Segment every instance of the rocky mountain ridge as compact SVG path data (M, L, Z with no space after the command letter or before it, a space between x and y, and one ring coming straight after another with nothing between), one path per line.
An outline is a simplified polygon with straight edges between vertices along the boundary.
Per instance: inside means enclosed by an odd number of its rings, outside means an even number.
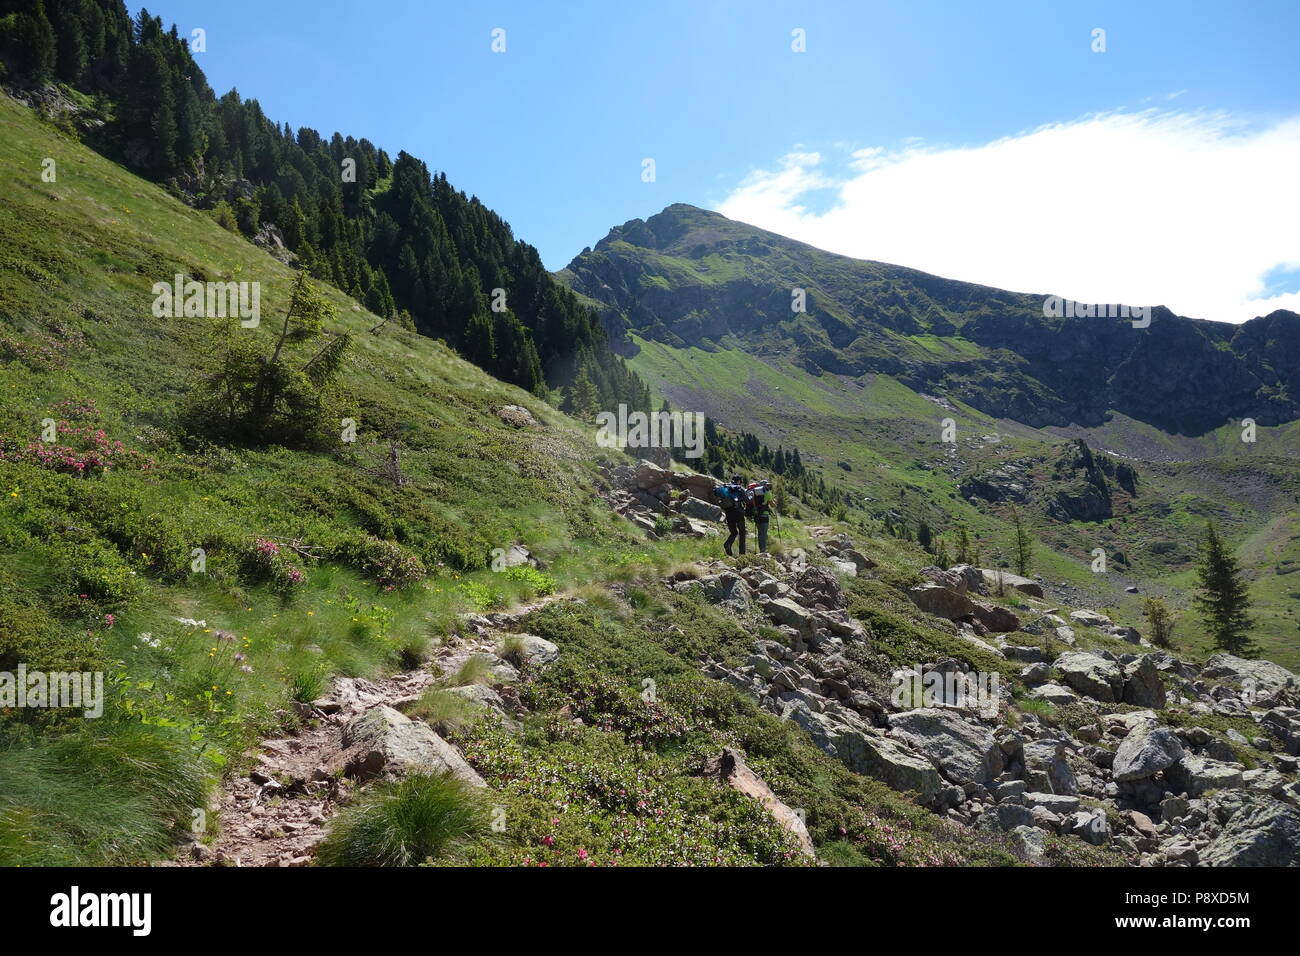
M739 347L760 356L792 358L806 370L855 378L872 373L891 375L915 390L943 393L981 410L1034 426L1098 425L1114 410L1172 433L1199 434L1245 416L1268 426L1300 419L1300 315L1280 310L1238 326L1178 316L1162 306L1154 307L1148 328L1136 328L1128 319L1045 317L1044 296L1013 292L933 276L913 269L836 255L690 205L676 204L645 220L635 219L617 227L558 274L571 288L596 302L612 335L622 340L625 353L636 351L629 334L679 347ZM795 289L805 291L805 312L794 311ZM945 341L937 350L931 336Z

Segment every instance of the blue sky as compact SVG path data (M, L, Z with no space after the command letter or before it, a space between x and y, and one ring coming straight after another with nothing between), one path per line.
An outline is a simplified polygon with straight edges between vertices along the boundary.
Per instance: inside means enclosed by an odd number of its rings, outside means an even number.
M615 225L679 201L719 209L839 251L900 262L967 279L1059 291L1129 291L1129 284L1092 261L1076 278L1040 270L977 275L989 265L951 250L932 262L914 262L920 243L891 245L883 227L859 250L849 234L872 219L870 209L853 209L844 189L864 173L862 150L878 150L888 166L938 152L957 155L1054 124L1077 124L1096 114L1147 116L1141 136L1168 136L1171 113L1211 124L1198 132L1219 145L1272 130L1300 115L1300 72L1294 64L1300 5L1293 2L1204 3L940 2L592 2L448 3L414 0L369 4L299 0L159 0L148 8L182 30L206 29L207 49L198 59L218 94L234 85L278 121L367 137L393 154L405 148L496 209L557 269ZM1293 288L1300 255L1294 248L1257 252L1260 296ZM793 163L808 173L778 208L749 194ZM1245 263L1233 289L1200 292L1201 299L1244 297ZM968 233L979 224L959 212L942 230ZM506 53L491 52L491 30L506 30ZM794 28L806 30L806 53L790 50ZM1234 160L1255 168L1266 143ZM656 162L656 182L642 182L642 159ZM1105 29L1105 53L1092 51L1094 28ZM925 192L925 180L896 173L909 189ZM1008 234L1004 259L1024 259ZM1111 134L1085 124L1078 135ZM1296 192L1294 178L1273 188ZM839 209L835 228L821 217Z

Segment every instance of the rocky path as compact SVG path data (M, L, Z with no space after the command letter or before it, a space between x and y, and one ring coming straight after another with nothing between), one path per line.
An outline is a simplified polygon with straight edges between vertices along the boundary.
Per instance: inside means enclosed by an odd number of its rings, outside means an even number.
M328 821L362 784L350 776L344 730L363 714L379 708L400 711L474 655L487 655L493 662L494 679L509 683L513 669L498 657L501 637L528 613L566 596L552 595L503 614L464 616L458 632L437 648L430 660L416 669L374 681L357 678L337 678L329 696L298 708L303 724L296 735L264 739L250 756L255 760L252 769L224 781L203 818L197 820L192 840L168 866L303 866L311 864L316 846L324 838ZM455 750L427 729L417 739L436 738L440 747ZM218 829L215 838L206 839L205 830Z

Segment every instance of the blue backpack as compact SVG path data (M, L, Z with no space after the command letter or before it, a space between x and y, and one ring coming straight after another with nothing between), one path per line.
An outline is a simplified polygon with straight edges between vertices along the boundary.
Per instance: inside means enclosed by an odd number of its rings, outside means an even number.
M724 510L738 510L745 507L747 495L745 489L733 484L715 486L714 494L722 500Z

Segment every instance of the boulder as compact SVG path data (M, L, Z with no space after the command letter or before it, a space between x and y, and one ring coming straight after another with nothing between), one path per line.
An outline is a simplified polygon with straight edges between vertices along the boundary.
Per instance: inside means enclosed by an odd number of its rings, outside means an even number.
M1000 574L1003 589L1013 589L1032 597L1040 598L1044 596L1042 585L1038 582L1031 579L1002 570L994 569L980 569L984 585L990 593L996 593Z
M1011 851L1020 860L1031 865L1037 865L1045 860L1046 850L1046 832L1042 829L1032 825L1015 827L1008 835Z
M762 602L762 609L770 618L778 624L790 627L807 637L816 632L816 620L812 612L789 598L778 598Z
M1091 844L1101 846L1110 840L1110 834L1109 825L1105 813L1100 810L1078 811L1066 818L1066 823L1063 827L1063 831L1076 836Z
M929 583L908 589L908 593L914 603L923 611L950 620L972 617L975 611L975 604L963 594L935 583Z
M525 663L536 666L543 666L556 660L560 655L560 648L553 643L540 637L529 634L518 635L521 642L521 655Z
M689 517L708 522L720 522L723 518L723 510L717 505L693 496L688 495L678 503L677 508L678 512Z
M740 753L732 748L725 748L721 753L707 761L704 768L704 776L718 778L734 789L759 803L773 819L790 837L801 853L810 858L815 858L814 846L802 818L786 804L782 802L764 781L746 765Z
M1085 609L1081 609L1073 611L1069 614L1069 618L1081 624L1092 627L1101 628L1111 625L1113 623L1109 617L1094 611Z
M1091 653L1079 651L1069 651L1058 657L1054 664L1055 668L1061 671L1064 682L1080 693L1100 701L1115 703L1122 698L1124 682L1120 668L1114 663Z
M1046 683L1029 690L1028 695L1033 698L1041 699L1055 705L1065 705L1079 700L1079 696L1075 692L1064 686L1053 683Z
M1232 815L1227 824L1205 849L1202 862L1210 866L1244 866L1293 867L1300 866L1300 814L1291 806L1270 798L1257 796Z
M976 830L987 831L1009 832L1019 827L1032 826L1033 818L1029 809L1019 804L1007 802L987 808L977 819L974 825Z
M447 692L463 698L472 702L495 710L501 713L505 713L505 703L499 694L491 688L480 684L471 684L458 687L448 688Z
M1282 748L1286 754L1293 756L1300 755L1300 710L1288 707L1276 707L1267 712L1261 719L1261 724L1273 732L1282 741Z
M642 490L647 490L672 483L673 475L669 470L643 458L636 466L632 481L633 486Z
M973 617L990 632L1002 633L1013 632L1020 629L1020 619L1014 612L1007 608L982 602L973 602Z
M984 579L982 570L967 564L959 564L948 570L960 577L965 584L960 589L963 593L985 593Z
M512 544L508 549L504 549L503 553L493 558L493 570L501 570L526 565L535 567L539 564L527 548L519 544Z
M713 504L714 500L713 490L720 483L713 476L691 472L677 472L672 475L671 484L675 487L685 491L688 495L703 502Z
M1003 770L1004 756L992 734L982 726L966 721L955 712L941 708L920 708L890 715L888 720L892 737L929 759L947 779L959 784L971 782L987 785Z
M1074 796L1078 793L1077 781L1065 758L1065 748L1063 742L1056 739L1045 738L1027 742L1022 746L1026 781L1039 792L1047 790L1056 795Z
M1253 681L1256 691L1262 696L1268 696L1280 690L1300 690L1300 678L1283 667L1265 660L1250 660L1223 653L1209 657L1202 670L1202 677L1233 680L1239 683Z
M815 713L803 701L796 701L783 709L782 716L793 721L808 732L814 743L825 752L838 758L854 771L877 779L898 792L917 792L921 804L931 804L944 788L943 780L930 761L911 751L902 744L875 732L859 719L846 719L825 713Z
M841 583L833 572L821 567L810 567L800 573L794 582L795 589L805 596L813 603L820 603L831 609L844 609L846 602Z
M741 577L733 572L724 572L719 574L706 576L692 581L683 582L679 590L698 590L709 603L724 606L738 612L743 612L749 609L752 600L749 589Z
M1169 768L1165 775L1174 788L1195 798L1211 790L1242 788L1244 782L1242 768L1238 765L1231 764L1201 756L1188 754L1179 762Z
M876 562L865 555L855 548L848 548L841 551L839 554L840 559L852 563L858 572L869 570L876 567Z
M1025 805L1031 809L1035 807L1042 807L1061 816L1065 816L1079 810L1080 801L1078 796L1074 795L1036 792L1026 792L1024 796Z
M363 780L381 776L393 777L411 773L428 773L449 772L475 787L486 787L486 783L465 760L456 748L444 740L425 724L413 721L392 707L381 705L364 712L346 723L342 735L342 762L345 774Z
M1112 772L1115 781L1122 782L1142 780L1171 767L1184 757L1183 745L1171 729L1147 724L1130 732L1120 744L1113 761Z
M506 405L497 409L497 415L504 422L516 427L527 427L537 425L537 421L529 410L521 406L515 405Z
M1166 702L1166 693L1155 664L1149 657L1144 655L1123 668L1124 684L1122 696L1123 703L1139 706L1160 709L1164 707Z

